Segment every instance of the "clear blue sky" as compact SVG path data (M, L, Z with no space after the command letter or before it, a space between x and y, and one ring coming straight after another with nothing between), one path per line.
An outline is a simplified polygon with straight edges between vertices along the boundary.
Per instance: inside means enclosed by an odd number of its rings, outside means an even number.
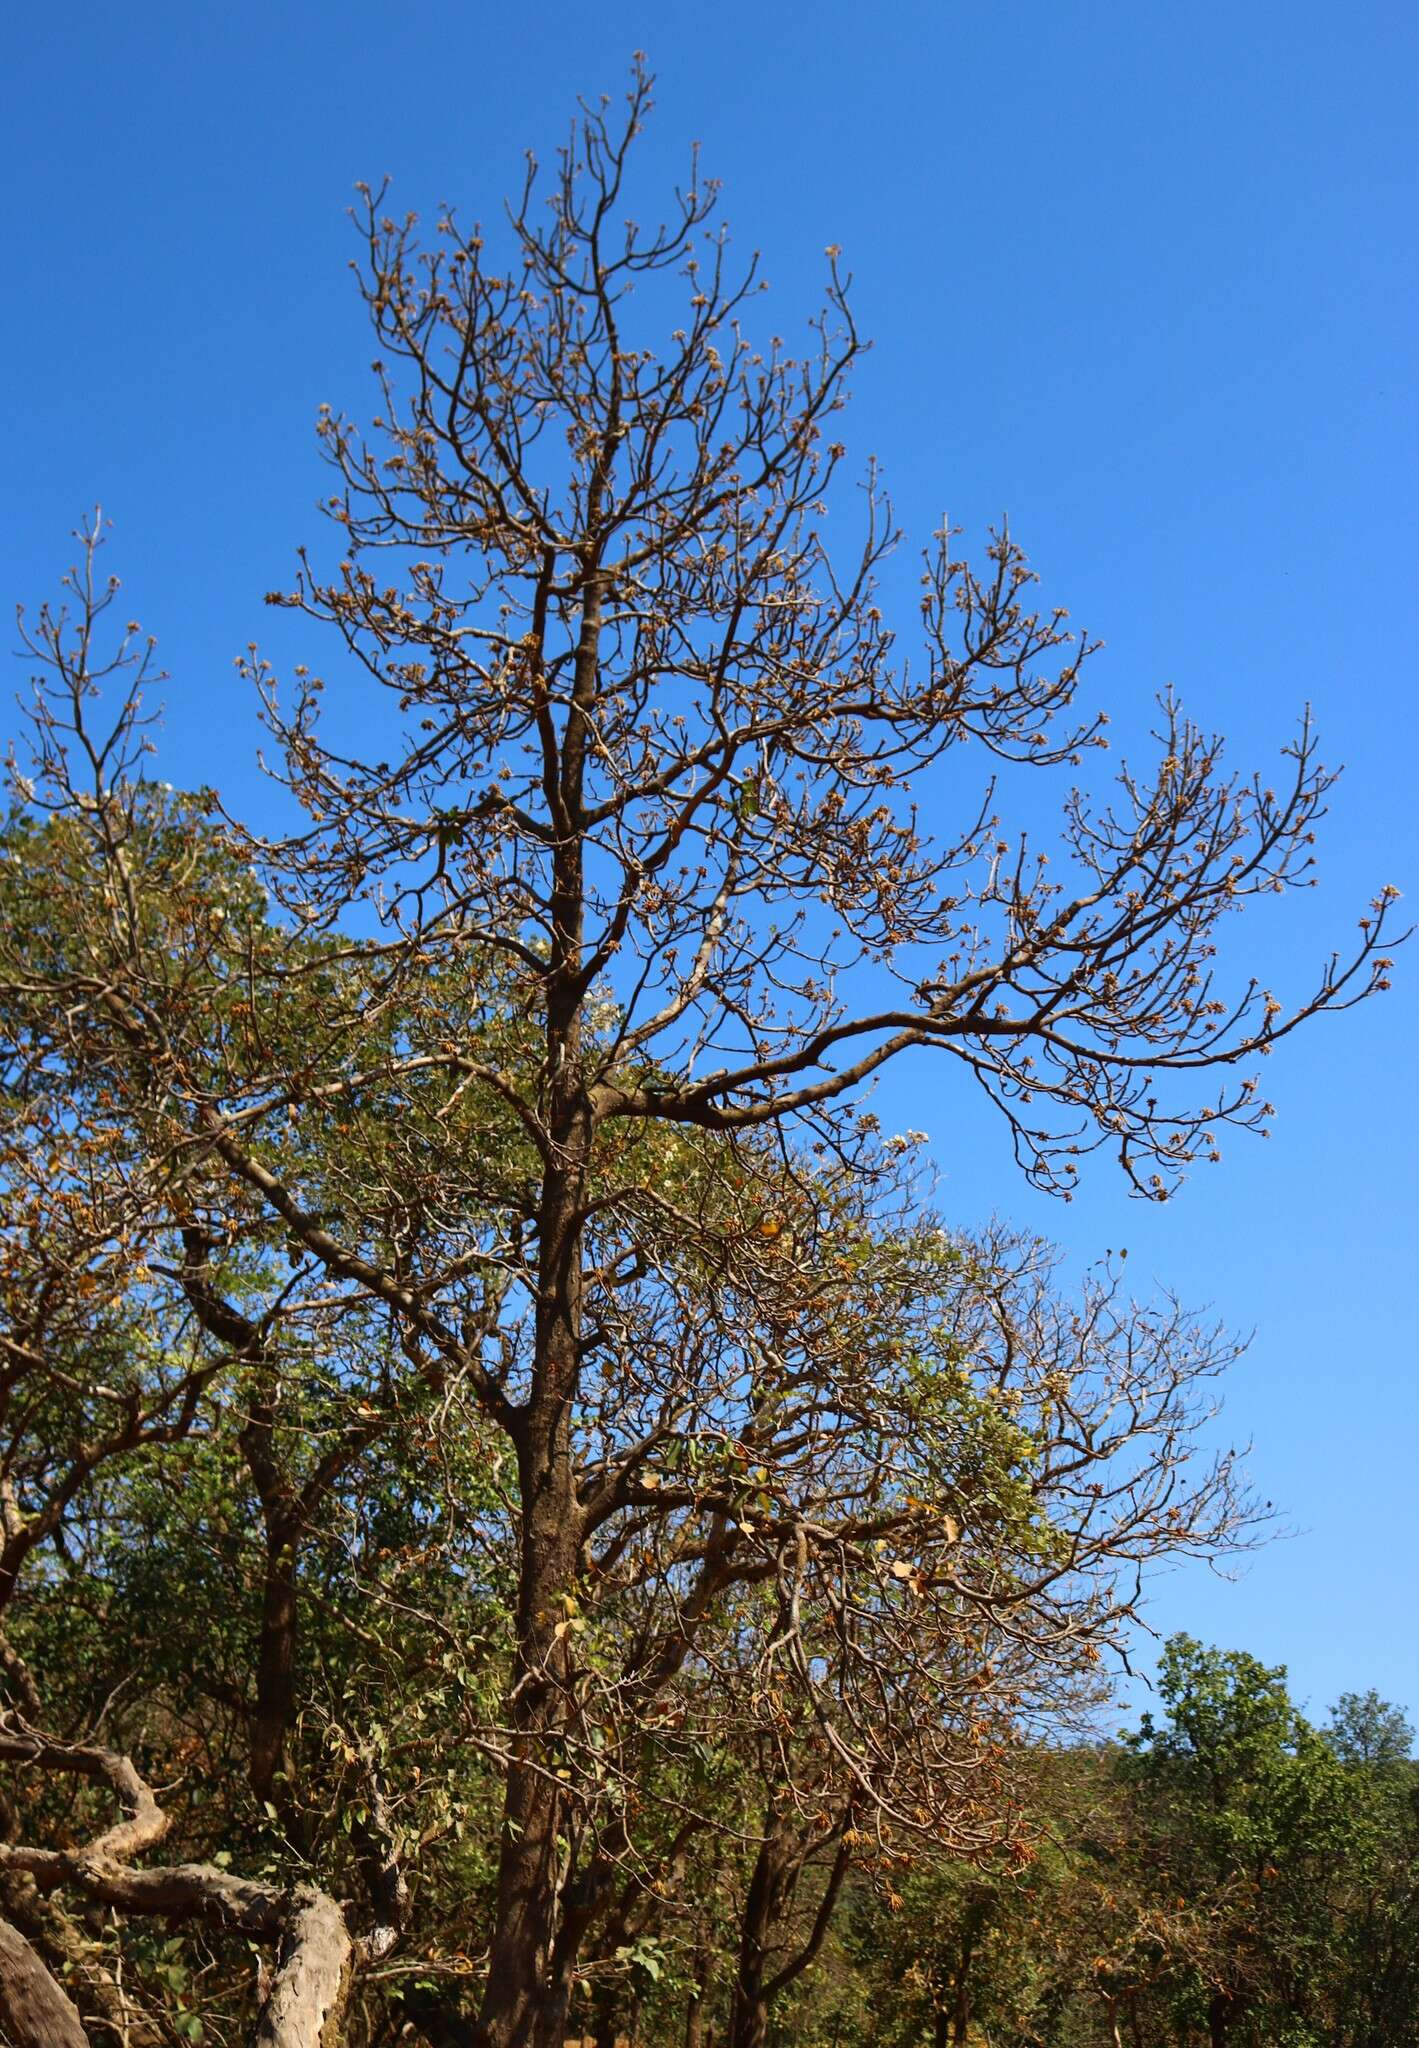
M1108 641L1092 683L1127 727L1166 680L1247 759L1275 748L1303 698L1314 702L1330 758L1349 762L1324 841L1323 885L1302 907L1233 928L1234 958L1293 984L1382 881L1419 891L1416 839L1416 161L1419 13L1410 0L1170 5L1106 0L677 5L300 4L71 5L9 9L0 41L5 228L0 590L39 599L68 558L66 532L96 496L118 523L113 558L173 671L162 772L253 801L255 728L231 659L271 625L259 602L317 526L316 403L365 408L368 345L346 272L351 183L392 173L399 204L492 214L530 144L550 153L577 92L620 91L631 50L644 46L661 81L644 174L670 178L697 136L742 243L762 247L786 332L815 304L825 243L841 243L856 272L858 317L879 342L861 375L845 438L882 458L907 527L924 535L945 510L975 533L1005 509L1056 598ZM1350 1687L1419 1707L1415 1344L1417 945L1389 999L1293 1042L1265 1077L1281 1114L1269 1144L1232 1140L1225 1162L1160 1212L1129 1204L1102 1164L1069 1210L1027 1195L985 1113L921 1065L882 1091L884 1118L931 1129L947 1213L967 1222L996 1208L1058 1237L1076 1258L1125 1242L1139 1283L1155 1276L1259 1335L1229 1390L1229 1429L1255 1441L1254 1476L1303 1532L1259 1556L1239 1585L1188 1569L1157 1589L1153 1619L1284 1662L1314 1711Z

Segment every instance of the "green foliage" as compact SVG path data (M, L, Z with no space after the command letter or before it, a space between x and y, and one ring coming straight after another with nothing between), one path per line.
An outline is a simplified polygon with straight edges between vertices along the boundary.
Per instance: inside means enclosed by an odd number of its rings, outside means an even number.
M860 1892L852 1903L853 1958L870 1987L870 2020L857 2038L913 2048L927 2041L989 2043L995 2048L1111 2048L1120 2041L1183 2048L1411 2048L1419 2038L1419 1770L1408 1758L1404 1717L1372 1695L1343 1697L1324 1739L1292 1705L1282 1670L1178 1636L1165 1647L1159 1679L1160 1709L1116 1747L1036 1752L1027 1783L1039 1854L1022 1870L923 1866L889 1896ZM1336 1738L1336 1730L1358 1730L1383 1760Z

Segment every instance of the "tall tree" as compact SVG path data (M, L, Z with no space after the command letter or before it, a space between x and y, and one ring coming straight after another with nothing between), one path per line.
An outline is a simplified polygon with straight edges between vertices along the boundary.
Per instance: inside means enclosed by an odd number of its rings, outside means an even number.
M44 672L21 802L46 809L74 846L66 943L2 968L31 1066L80 1070L105 1143L118 1132L186 1230L185 1298L199 1310L246 1231L279 1232L328 1288L327 1313L378 1314L416 1377L457 1376L515 1468L516 1602L502 1744L507 1791L479 2042L561 2044L580 1946L608 1901L624 1849L582 1733L596 1673L577 1625L588 1578L672 1545L679 1574L616 1697L624 1715L647 1717L735 1586L833 1584L839 1538L804 1513L747 1515L737 1472L821 1446L819 1386L839 1443L852 1412L851 1241L894 1164L859 1101L863 1083L911 1048L945 1053L998 1104L1026 1175L1067 1194L1083 1154L1107 1146L1139 1193L1161 1198L1226 1125L1256 1128L1269 1112L1244 1065L1306 1019L1385 985L1386 890L1349 955L1288 1009L1253 982L1225 990L1215 960L1223 920L1249 899L1304 883L1329 781L1303 724L1279 787L1227 773L1220 747L1164 702L1152 770L1122 769L1107 801L1067 792L1053 866L1002 834L987 799L936 841L919 824L932 769L974 738L1003 774L1065 769L1102 742L1101 720L1074 708L1085 646L1029 603L1030 571L1004 532L976 570L941 532L925 555L919 650L909 662L881 615L874 576L896 537L874 478L862 548L833 565L820 526L844 451L829 435L861 348L836 253L807 359L740 333L758 286L753 263L736 275L698 168L653 233L624 223L624 178L650 92L638 69L624 118L587 109L542 196L531 173L503 255L446 215L429 246L365 195L363 291L381 352L381 406L367 438L335 412L322 420L343 554L329 572L308 558L282 604L336 635L345 716L323 719L324 679L303 666L288 698L256 654L249 664L304 823L277 844L230 832L284 914L244 951L207 907L176 948L139 914L133 873L135 707L104 742L91 723L103 585L79 577L77 619L43 613L32 640ZM1166 1488L1151 1494L1149 1555L1167 1535ZM914 1515L950 1548L939 1490ZM632 1395L606 1429L599 1404L618 1381ZM469 1127L515 1131L489 1158ZM682 1476L716 1437L718 1473ZM490 993L516 1025L487 1039ZM573 1869L565 1845L583 1825L591 1847ZM680 324L649 337L677 290Z

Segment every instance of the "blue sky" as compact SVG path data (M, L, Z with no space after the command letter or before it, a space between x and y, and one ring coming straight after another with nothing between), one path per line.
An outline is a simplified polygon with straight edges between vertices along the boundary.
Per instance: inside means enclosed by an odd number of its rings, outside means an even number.
M1006 511L1055 599L1106 640L1091 686L1128 732L1165 682L1246 761L1270 758L1310 699L1330 758L1348 763L1322 843L1322 886L1303 902L1234 926L1232 959L1295 988L1382 882L1419 887L1415 824L1416 456L1415 120L1419 11L1406 4L1137 5L1118 0L893 0L887 5L497 7L429 0L414 14L367 3L95 6L76 0L59 15L11 8L0 41L0 151L7 194L0 593L34 602L53 589L75 520L97 497L116 523L113 560L172 671L161 773L256 803L255 726L232 659L251 638L273 638L261 593L285 580L297 542L317 537L316 404L366 408L368 344L346 269L350 186L390 173L397 204L493 216L529 145L550 154L578 92L621 91L631 51L644 47L660 81L641 174L650 186L678 175L696 136L742 246L763 249L775 324L791 334L817 301L826 243L840 243L856 275L855 308L877 345L858 376L843 438L882 460L905 528L924 537L945 512L975 535ZM884 1122L930 1129L946 1214L965 1223L998 1210L1058 1238L1076 1260L1124 1243L1138 1284L1157 1278L1258 1336L1228 1388L1228 1431L1255 1441L1254 1476L1299 1532L1259 1555L1238 1584L1189 1568L1156 1587L1151 1619L1285 1663L1312 1710L1365 1686L1419 1709L1415 1346L1417 947L1389 998L1292 1041L1265 1076L1280 1115L1269 1143L1233 1139L1224 1162L1161 1211L1131 1203L1102 1163L1068 1210L1023 1189L999 1131L954 1079L918 1062L880 1090Z

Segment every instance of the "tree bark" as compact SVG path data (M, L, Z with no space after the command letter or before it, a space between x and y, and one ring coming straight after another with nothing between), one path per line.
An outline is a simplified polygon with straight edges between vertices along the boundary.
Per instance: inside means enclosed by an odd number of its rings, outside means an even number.
M284 1766L286 1738L294 1710L294 1681L298 1602L297 1580L298 1528L280 1518L268 1519L259 1651L254 1705L249 1728L249 1776L253 1791L262 1802L272 1798L275 1781Z
M764 2048L769 2038L771 2008L777 1996L817 1958L832 1917L851 1858L847 1843L840 1839L809 1934L798 1950L770 1974L768 1963L772 1937L790 1910L810 1855L821 1843L810 1844L771 1813L746 1895L728 2041L730 2048Z
M769 2002L767 1992L769 1942L773 1930L792 1896L799 1871L785 1834L778 1822L772 1817L756 1858L743 1913L737 1975L734 1989L729 2038L730 2048L764 2048L768 2035Z
M404 1991L402 2002L403 2013L430 2048L476 2048L475 2025L456 2001L435 1990L420 1987L416 1979Z
M558 1838L561 1798L554 1772L556 1738L570 1692L572 1655L563 1602L575 1585L583 1522L572 1460L571 1421L582 1358L584 1201L595 1126L580 1080L584 916L584 766L598 677L601 595L593 542L588 539L571 699L559 740L540 652L556 552L548 548L539 580L534 623L536 717L548 803L556 835L549 894L550 927L546 999L546 1138L538 1212L538 1284L530 1393L515 1421L522 1522L516 1653L510 1697L512 1730L489 1975L478 2027L482 2048L563 2048L569 2012L578 1940L557 1941L563 1873ZM585 510L586 534L597 535L606 480L604 459L595 466Z
M76 2007L48 1971L36 1950L8 1921L0 1920L0 2032L17 2048L90 2048Z
M214 1288L205 1268L213 1242L193 1225L182 1231L186 1258L183 1274L184 1291L203 1327L231 1352L248 1384L248 1413L238 1440L261 1508L265 1553L255 1699L248 1715L248 1777L257 1800L268 1801L285 1759L286 1737L293 1714L298 1597L297 1560L306 1518L304 1507L276 1450L276 1423L280 1397L280 1370L267 1334ZM284 1819L291 1830L296 1825L291 1801L286 1798Z
M162 2048L159 2028L134 2005L113 1973L106 1968L93 1943L82 1936L75 1922L54 1897L42 1894L29 1877L0 1872L0 1911L37 1950L76 2002L85 2025L97 2029L100 2041L121 2043L123 2048Z
M582 1206L591 1133L585 1110L570 1104L557 1135L558 1163L546 1172L540 1217L539 1280L532 1392L515 1425L523 1521L517 1623L518 1642L510 1696L512 1742L505 1794L495 1924L479 2031L480 2048L563 2048L575 1968L575 1943L557 1941L563 1875L559 1843L562 1797L555 1774L557 1737L565 1715L573 1666L565 1602L576 1584L582 1521L572 1462L571 1419L580 1363L582 1308Z
M970 1981L969 1976L973 1945L968 1941L964 1946L956 1978L953 2004L951 2042L953 2048L965 2048L968 2042L971 2012Z
M617 2010L615 2002L610 1996L598 1999L594 2019L592 2038L593 2048L615 2048L617 2037Z
M684 2048L704 2048L704 2010L713 1967L711 1951L705 1945L696 1948L693 1973L687 2002L684 2044Z
M294 1914L282 1944L281 1958L253 2040L253 2048L338 2048L350 1977L351 1943L341 1910L333 1900L319 1894L308 1897Z

